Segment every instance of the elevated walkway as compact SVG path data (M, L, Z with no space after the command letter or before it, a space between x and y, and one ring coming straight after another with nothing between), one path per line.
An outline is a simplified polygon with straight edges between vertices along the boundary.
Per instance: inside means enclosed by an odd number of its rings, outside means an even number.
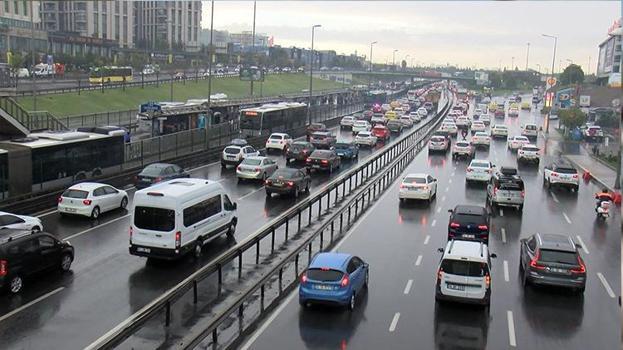
M68 128L62 122L46 111L39 111L29 112L25 110L20 106L10 97L0 97L0 140L23 137L32 132L44 130L67 130Z

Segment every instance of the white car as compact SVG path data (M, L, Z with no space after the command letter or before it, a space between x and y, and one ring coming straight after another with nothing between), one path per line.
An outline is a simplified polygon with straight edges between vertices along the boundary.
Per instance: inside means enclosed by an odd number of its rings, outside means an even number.
M384 115L380 114L374 114L371 118L370 122L374 125L379 124L385 124L385 120L386 122Z
M460 116L456 118L456 126L459 128L464 128L466 129L470 127L471 123L468 117L466 116Z
M531 138L529 137L534 137L534 138L538 137L538 128L536 124L533 124L529 123L531 124L526 124L521 127L521 135L524 136Z
M402 180L399 191L399 200L403 201L407 199L415 199L426 200L429 202L437 195L437 180L428 174L417 173L415 174L407 174Z
M355 135L363 131L370 131L371 129L371 124L368 122L364 120L358 120L353 123L352 129L352 133Z
M399 120L402 122L403 126L409 128L413 126L413 122L410 117L411 116L405 115L401 115L403 116L400 116Z
M577 170L569 163L563 160L556 160L543 168L543 176L544 184L550 189L554 184L562 187L567 187L577 192L579 188L580 180Z
M260 156L259 151L255 150L252 146L247 145L247 146L230 145L225 147L222 153L221 158L221 164L222 168L226 168L227 165L238 165L244 158L254 156Z
M273 160L267 157L263 156L258 156L256 157L247 157L237 166L236 170L236 174L239 180L248 179L258 179L265 180L273 174L278 168L277 163Z
M456 136L458 132L458 128L457 128L456 124L449 121L443 121L441 126L440 129L441 131L445 131L454 136Z
M426 117L428 114L428 112L426 108L422 107L420 107L417 111L417 112L420 116L422 118L426 118Z
M513 107L508 109L508 116L511 117L515 117L519 116L519 108Z
M530 144L530 142L528 138L524 136L515 136L508 138L507 144L507 148L512 151L517 150L523 146L524 145Z
M508 138L508 128L506 125L496 124L491 129L491 137L494 138Z
M471 131L472 135L476 133L477 132L485 132L486 130L486 125L481 121L474 121L471 126Z
M449 150L450 146L449 140L446 137L442 136L435 135L430 138L428 145L428 153L430 154L436 152L441 152L445 153Z
M487 132L476 132L472 137L471 141L472 145L477 146L484 146L488 147L490 146L491 138Z
M470 163L466 170L466 183L475 182L488 182L491 178L495 167L490 161L481 159L473 159Z
M354 140L354 143L358 145L373 147L377 142L377 137L373 135L370 131L360 131L356 136Z
M534 162L538 165L540 161L540 155L539 153L540 149L536 145L532 144L523 145L518 151L517 156L517 162Z
M43 230L43 226L41 221L39 218L30 216L18 215L0 211L0 229L13 229L28 230L34 232Z
M288 134L282 133L272 133L266 142L265 147L268 152L271 149L276 149L281 151L285 151L289 147L290 147L293 141L292 137Z
M419 123L421 120L421 116L416 112L411 112L410 111L409 116L412 120L415 123Z
M475 153L474 152L474 148L470 142L466 141L458 141L453 145L452 150L452 157L453 159L457 159L460 157L464 156L470 159L474 157Z
M84 182L72 186L63 192L58 201L58 210L61 215L68 215L66 214L85 216L97 219L101 213L117 209L118 208L125 209L128 203L128 196L126 191L115 188L109 185L98 183Z
M485 124L485 125L489 125L491 121L491 116L488 114L481 114L479 118L479 120Z
M352 127L356 119L352 116L344 116L340 121L340 127L341 129L350 128Z
M390 105L391 104L383 104L382 103L381 108L383 111L384 112L388 111L392 109Z

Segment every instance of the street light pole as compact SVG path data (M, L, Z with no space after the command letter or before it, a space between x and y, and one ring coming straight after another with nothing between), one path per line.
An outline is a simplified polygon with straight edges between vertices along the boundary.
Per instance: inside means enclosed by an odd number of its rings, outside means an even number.
M253 21L252 42L252 51L251 55L252 61L252 63L255 57L255 49L256 19L256 1L254 1L253 14ZM252 79L251 78L250 85L250 96L253 97L253 89L254 83Z
M211 11L210 34L210 42L208 50L208 54L209 58L208 67L208 108L211 108L211 100L212 78L212 71L213 49L213 34L214 12L214 0L211 0Z
M526 63L526 69L524 70L528 71L529 63L529 56L530 48L530 44L528 41L527 46Z
M373 50L373 45L377 43L377 41L373 41L375 42L371 42L370 47L370 59L369 76L368 83L368 87L369 89L371 85L371 81L373 66L372 56Z
M511 64L511 70L514 70L514 61L515 57L513 56L512 55Z
M311 124L311 113L312 91L313 71L314 57L314 38L315 28L318 28L322 26L318 24L317 25L313 25L311 29L311 41L310 64L310 69L309 92L309 96L307 112L308 125Z
M557 36L542 34L542 36L555 39L554 40L553 52L552 65L551 72L552 76L554 75L555 71L555 61L557 42ZM547 135L549 131L549 119L551 112L551 107L550 105L550 110L547 115L546 132Z
M396 52L400 51L398 49L394 49L393 54L393 59L392 63L394 71L396 70L395 63L395 56Z
M31 28L31 38L30 42L32 67L30 72L32 81L33 106L33 110L36 111L37 109L36 86L35 81L34 69L35 65L34 42L34 25L35 27L34 18L34 9L33 7L34 1L30 1L30 6Z

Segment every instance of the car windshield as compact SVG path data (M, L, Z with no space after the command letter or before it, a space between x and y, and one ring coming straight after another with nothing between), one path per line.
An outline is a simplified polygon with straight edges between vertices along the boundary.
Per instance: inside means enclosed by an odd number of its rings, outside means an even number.
M143 171L141 171L141 175L145 175L152 176L160 175L165 166L161 165L150 165L143 169Z
M441 264L441 270L445 273L453 275L463 276L468 277L483 277L489 272L488 269L487 264L478 262L467 261L450 259L444 259Z
M341 271L330 269L309 269L306 273L308 279L316 281L328 282L332 282L341 280L342 276L345 275Z
M309 156L312 158L326 159L330 157L331 155L331 151L323 150L316 150Z
M137 228L142 229L155 231L170 232L175 228L175 210L142 206L137 206L134 210L134 224Z
M256 166L261 165L262 160L261 159L253 158L247 158L243 160L241 164L245 165L249 165Z
M224 150L225 153L230 154L236 154L240 153L241 149L236 147L226 147Z
M403 183L420 184L426 184L426 179L422 177L405 177L403 181Z
M69 189L65 191L64 191L62 195L62 197L70 198L83 199L87 198L89 192L87 191L73 189Z
M578 265L578 259L575 252L570 252L554 250L544 249L540 249L540 256L539 261L543 262L552 263L556 263L572 265Z

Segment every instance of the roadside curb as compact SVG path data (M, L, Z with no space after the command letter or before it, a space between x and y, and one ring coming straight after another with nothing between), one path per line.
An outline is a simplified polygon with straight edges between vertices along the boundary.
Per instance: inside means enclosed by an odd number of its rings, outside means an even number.
M593 181L605 188L613 192L616 192L612 186L607 184L602 180L599 178L595 176L587 169L571 159L565 155L562 155L563 157L577 168L581 169L583 172L587 172L591 173L591 181Z

